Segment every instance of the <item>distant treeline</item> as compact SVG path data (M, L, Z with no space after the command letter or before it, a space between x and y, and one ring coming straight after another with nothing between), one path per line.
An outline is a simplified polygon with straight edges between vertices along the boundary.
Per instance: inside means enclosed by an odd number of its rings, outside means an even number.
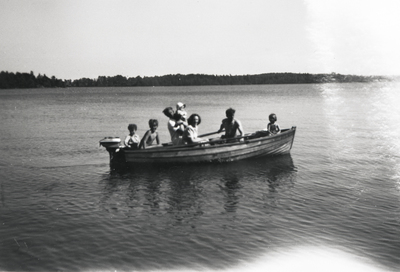
M241 85L264 84L296 84L309 83L348 82L363 82L386 81L392 80L391 78L383 76L371 76L343 75L334 73L326 74L290 73L269 73L254 75L219 75L191 74L185 75L179 74L149 77L125 77L120 75L112 76L99 76L97 79L83 78L75 80L64 80L58 79L53 76L50 78L45 75L38 74L36 77L33 72L27 73L15 73L2 71L0 74L0 89L25 88L85 87L129 86L131 87L138 86L178 86L223 85Z

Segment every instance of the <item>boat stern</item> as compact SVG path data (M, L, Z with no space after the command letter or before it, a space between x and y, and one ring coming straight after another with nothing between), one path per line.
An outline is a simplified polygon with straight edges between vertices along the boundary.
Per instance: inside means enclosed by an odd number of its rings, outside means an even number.
M119 151L122 146L120 146L121 142L121 139L118 137L105 137L105 138L99 141L99 145L105 147L108 152L109 152L110 158L110 164L111 164L115 161L116 161L119 156L116 155L121 152L119 152Z

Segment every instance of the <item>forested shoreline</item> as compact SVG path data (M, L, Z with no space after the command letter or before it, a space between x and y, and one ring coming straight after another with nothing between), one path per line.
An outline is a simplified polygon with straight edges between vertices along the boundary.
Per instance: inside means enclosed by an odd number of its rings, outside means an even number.
M15 73L3 71L0 74L0 89L29 88L39 88L92 87L105 87L116 86L120 87L153 86L190 86L213 85L241 85L264 84L294 84L340 82L338 83L354 82L363 82L392 81L394 78L383 76L372 76L344 75L335 73L325 74L293 73L268 73L253 75L218 75L196 74L174 74L161 76L145 77L125 77L120 75L112 76L100 76L94 79L88 78L84 78L73 80L58 79L54 76L48 77L44 74L35 76L33 72L27 73Z

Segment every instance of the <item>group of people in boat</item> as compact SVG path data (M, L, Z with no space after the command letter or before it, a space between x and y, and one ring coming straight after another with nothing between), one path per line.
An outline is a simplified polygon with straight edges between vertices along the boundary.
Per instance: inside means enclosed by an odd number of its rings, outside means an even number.
M168 125L167 123L169 133L170 133L172 145L181 145L206 142L210 140L199 137L198 132L198 127L201 122L201 116L195 113L187 117L186 106L184 103L178 101L175 112L172 107L168 107L163 110L164 115L169 118ZM158 126L158 120L154 119L149 119L149 130L147 130L142 139L136 134L137 128L137 124L128 124L129 135L124 140L125 147L132 149L146 149L147 146L157 145L161 144L157 130ZM243 128L240 121L234 118L236 109L230 108L226 110L226 118L222 120L220 127L217 133L225 132L225 134L220 137L225 140L229 141L242 141L244 134ZM269 115L269 122L266 129L256 132L257 135L271 135L280 133L280 128L277 122L277 116L273 113Z

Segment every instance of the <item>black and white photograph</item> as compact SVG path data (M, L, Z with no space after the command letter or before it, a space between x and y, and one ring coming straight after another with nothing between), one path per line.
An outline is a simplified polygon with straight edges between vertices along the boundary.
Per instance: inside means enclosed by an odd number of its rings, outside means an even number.
M400 2L396 0L28 0L0 0L0 271L9 272L195 272L199 271L222 272L400 272Z

